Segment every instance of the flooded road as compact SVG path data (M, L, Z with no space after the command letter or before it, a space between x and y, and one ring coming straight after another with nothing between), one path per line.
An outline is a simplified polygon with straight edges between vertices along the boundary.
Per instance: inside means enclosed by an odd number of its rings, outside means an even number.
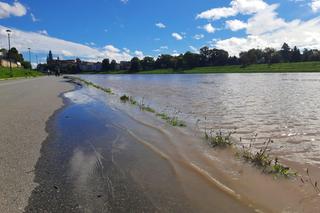
M35 168L35 181L38 185L32 193L24 212L212 212L212 208L219 212L233 212L236 208L237 212L254 212L253 207L226 192L206 178L201 178L201 174L190 167L176 149L177 147L169 143L168 135L161 131L138 121L108 104L109 100L105 94L91 88L83 88L72 92L65 94L67 106L56 113L48 123L47 130L50 134L41 149L41 156Z
M220 74L208 75L204 74L194 75L87 75L81 77L102 86L111 88L118 94L128 94L140 100L143 99L145 103L161 112L178 115L181 119L193 124L199 121L200 128L230 131L236 129L235 138L243 138L242 143L249 143L245 139L250 138L256 133L261 140L271 137L275 142L272 146L272 153L284 159L299 163L303 162L320 168L320 134L319 130L320 124L320 102L319 98L320 84L320 75L316 73L289 73L271 74Z

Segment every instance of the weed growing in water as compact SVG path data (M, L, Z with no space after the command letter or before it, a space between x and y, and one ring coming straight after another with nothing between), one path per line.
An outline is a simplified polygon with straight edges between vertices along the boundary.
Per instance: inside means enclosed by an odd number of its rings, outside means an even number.
M161 119L166 121L168 123L173 126L184 127L186 127L186 125L183 121L179 120L177 116L170 117L170 116L164 113L157 113L156 116L161 118Z
M126 103L127 102L131 99L126 95L124 95L120 97L120 99L121 101Z
M230 132L226 134L221 131L217 131L217 132L212 129L208 131L206 128L205 133L205 138L209 145L214 148L215 147L225 148L233 145L233 143L231 140L231 135L235 133L236 132Z
M264 146L257 151L254 151L252 146L252 142L256 140L257 134L256 134L254 138L252 138L250 143L247 147L243 145L241 150L239 150L236 154L243 159L248 162L259 168L261 168L263 173L273 174L277 176L281 176L287 178L295 176L298 174L296 172L292 172L289 167L287 167L279 163L279 161L277 157L273 159L270 156L270 150L271 152L270 145L275 142L271 139L267 139L263 144Z
M315 192L320 194L320 189L318 185L318 182L312 179L310 173L309 174L309 170L307 167L306 174L307 172L307 177L303 178L302 176L301 179L300 179L303 184L308 183L310 184L315 191Z
M82 82L88 86L91 86L97 89L104 91L106 93L110 94L114 94L112 90L113 89L107 88L105 88L95 84L89 81L76 77L66 77L64 78L69 78L81 81Z

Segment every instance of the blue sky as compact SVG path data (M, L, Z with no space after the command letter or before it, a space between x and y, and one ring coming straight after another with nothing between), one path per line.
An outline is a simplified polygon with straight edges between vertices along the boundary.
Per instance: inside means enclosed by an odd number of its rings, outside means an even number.
M252 48L269 46L279 48L284 41L302 48L320 48L320 0L216 0L163 0L159 1L151 0L97 0L93 1L83 0L57 0L51 1L35 0L29 1L25 0L17 1L0 1L0 47L6 47L6 36L4 32L7 28L13 29L12 44L24 52L29 46L40 58L44 58L45 53L51 48L57 56L64 58L73 58L78 57L89 60L100 60L106 57L113 58L117 60L127 60L134 56L142 57L147 55L154 56L163 53L176 54L187 51L196 51L204 45L226 49L233 55L237 55L241 51Z

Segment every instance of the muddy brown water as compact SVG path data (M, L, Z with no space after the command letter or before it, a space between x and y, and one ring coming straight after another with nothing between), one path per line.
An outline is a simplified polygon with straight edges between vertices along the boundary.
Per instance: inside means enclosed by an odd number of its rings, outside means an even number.
M195 130L193 124L192 116L184 114L182 109L180 114L190 125L186 128L175 128L160 120L150 113L140 111L137 107L121 103L118 98L124 93L134 95L138 97L144 97L144 101L160 111L163 106L154 99L149 100L147 95L138 95L139 90L154 97L152 89L136 89L144 86L139 79L156 86L152 79L147 81L145 76L124 76L125 81L137 81L135 86L136 90L131 89L127 91L122 90L130 84L122 82L121 92L118 76L103 77L95 76L85 77L105 87L113 87L116 94L110 95L91 87L87 87L65 94L66 100L71 101L65 108L57 113L48 124L51 129L49 138L43 145L40 158L37 165L35 182L39 184L30 198L26 212L41 212L45 211L54 212L316 212L320 211L319 197L308 184L302 184L298 177L290 180L276 179L272 176L263 174L257 169L241 161L234 156L233 150L221 150L211 149L202 139L201 131ZM174 107L166 106L167 112L174 111L179 106L183 109L189 104L181 104L179 96L171 94L160 98L164 101L164 105L169 102L165 98L177 100L178 105ZM292 163L299 167L301 172L305 168L305 164ZM176 76L173 81L178 81L187 77ZM113 84L106 83L115 78ZM166 88L161 94L166 94Z
M39 184L32 193L24 212L213 212L230 212L234 209L244 212L254 211L245 204L225 193L221 193L220 189L213 187L207 181L197 182L198 174L191 170L181 167L180 171L169 161L169 157L161 151L138 136L137 130L143 130L148 137L153 137L152 141L159 141L164 140L163 136L157 131L136 121L118 110L111 108L98 98L92 95L92 90L82 89L69 93L70 99L66 107L55 114L48 123L49 136L42 146L41 155L35 170L36 177L35 182ZM185 190L185 181L179 177L176 172L183 172L187 180L193 182L195 190L190 193Z

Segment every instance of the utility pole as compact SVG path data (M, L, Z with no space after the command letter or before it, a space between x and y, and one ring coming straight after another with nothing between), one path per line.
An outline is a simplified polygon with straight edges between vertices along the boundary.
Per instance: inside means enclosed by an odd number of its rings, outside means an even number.
M29 58L30 68L30 72L32 68L31 57L31 48L28 48L29 52Z
M8 52L8 56L10 67L11 75L12 73L12 64L10 55L11 45L10 36L12 31L8 29L8 30L5 31L8 33L8 45L9 47Z

